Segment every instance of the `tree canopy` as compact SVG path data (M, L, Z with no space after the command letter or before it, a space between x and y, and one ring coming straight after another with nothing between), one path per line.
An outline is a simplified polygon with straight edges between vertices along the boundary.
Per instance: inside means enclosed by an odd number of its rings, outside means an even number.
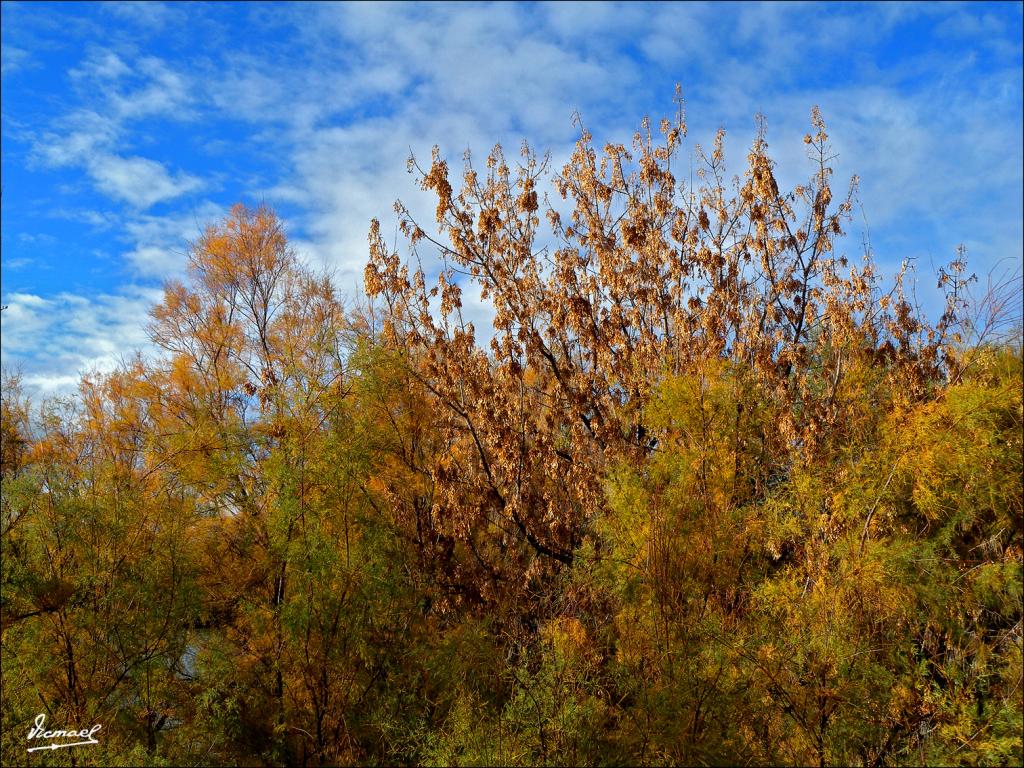
M761 765L1020 764L1022 754L1022 364L1019 273L977 290L962 251L936 275L947 301L935 319L916 305L905 268L886 280L869 249L854 258L841 251L856 199L856 178L834 195L829 134L816 109L806 138L810 178L789 191L780 188L762 122L740 176L727 176L722 135L687 159L682 105L674 120L643 124L630 143L599 146L585 128L563 169L525 145L517 161L495 146L479 169L469 154L456 174L440 152L409 169L437 202L434 222L419 221L399 202L401 243L386 243L376 220L370 227L365 300L342 301L332 283L296 257L273 210L238 205L190 245L188 279L168 284L148 323L155 354L138 355L111 374L83 376L78 397L31 404L14 375L4 379L2 406L2 759L5 764L266 765L420 764L495 765ZM25 736L38 714L67 729L103 723L95 746L26 755ZM493 328L476 328L464 313L463 292L476 291L494 310Z

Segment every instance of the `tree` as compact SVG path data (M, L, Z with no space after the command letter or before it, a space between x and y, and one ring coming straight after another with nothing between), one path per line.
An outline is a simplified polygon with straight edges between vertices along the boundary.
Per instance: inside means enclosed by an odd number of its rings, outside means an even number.
M686 125L678 118L598 150L586 129L563 170L526 148L515 170L496 147L479 175L468 154L458 192L438 149L427 170L410 165L438 203L431 235L399 203L406 259L371 226L366 304L344 306L328 279L300 262L273 210L237 206L190 245L186 279L168 284L148 326L158 353L82 379L77 397L29 404L16 378L4 377L0 407L0 654L0 760L24 762L24 733L41 710L55 723L104 725L87 759L110 764L839 764L1008 763L1021 761L1022 363L1018 277L996 276L975 302L963 251L938 275L947 303L934 324L902 292L906 269L885 284L867 253L853 265L840 251L856 188L833 200L828 136L816 110L807 138L812 178L789 192L779 190L762 121L742 176L727 180L720 133L691 184L678 178ZM463 314L462 291L477 290L495 308L494 332L480 335ZM79 762L68 750L28 760Z

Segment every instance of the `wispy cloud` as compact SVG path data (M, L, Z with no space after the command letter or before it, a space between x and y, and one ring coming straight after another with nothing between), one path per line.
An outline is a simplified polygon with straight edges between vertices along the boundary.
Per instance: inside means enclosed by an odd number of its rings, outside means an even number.
M186 119L191 116L190 105L192 98L186 79L157 58L149 56L140 58L131 67L117 54L108 50L94 49L80 66L70 70L70 77L94 95L95 106L75 110L59 118L54 125L33 139L33 155L50 167L78 167L85 171L98 191L137 210L143 210L202 188L202 179L186 172L169 170L163 162L137 155L124 155L118 150L132 139L132 122L155 117Z
M119 143L122 127L109 119L92 112L78 112L63 120L66 132L47 132L34 143L34 154L42 163L51 167L78 167L85 171L97 190L115 200L124 202L138 210L145 210L156 204L200 189L203 185L199 178L183 172L171 172L161 162L138 156L121 156L111 151Z
M94 52L83 61L81 65L70 70L69 75L75 80L83 80L90 82L109 80L117 80L130 74L132 70L125 63L115 52L107 50L100 50Z
M174 6L156 0L144 2L138 2L130 0L103 3L102 9L112 16L151 31L160 30L176 20L182 20L182 16Z
M138 215L125 222L123 232L125 239L134 245L124 256L138 275L153 278L181 277L187 265L187 245L199 237L205 226L222 217L225 210L213 203L207 202L192 210L170 215Z
M107 96L115 114L122 120L135 120L146 117L161 116L171 119L179 120L191 118L192 90L187 78L156 57L148 56L139 59L135 65L134 87L111 89Z
M121 157L114 155L100 155L89 160L86 167L99 190L114 198L126 202L136 209L146 209L159 202L170 200L203 187L201 179L181 172L172 175L161 163L141 157Z
M29 55L27 50L13 46L4 45L0 51L0 72L4 76L10 75L25 65L29 60Z
M9 293L4 300L7 307L0 316L3 336L2 358L4 365L20 368L27 386L43 395L71 390L82 372L110 371L147 343L145 320L149 307L160 298L160 292L153 289L128 286L116 294L103 294L93 297L64 293L49 297L23 293Z
M332 269L342 290L359 291L370 217L381 216L386 235L395 232L391 203L399 197L427 224L434 207L405 171L409 151L425 160L436 142L456 169L467 147L480 159L498 141L513 156L523 138L552 153L557 167L577 136L571 117L578 110L598 141L628 141L643 114L670 113L674 82L684 87L692 142L708 143L719 125L729 130L726 147L733 171L740 172L758 111L767 115L770 145L784 183L797 183L808 169L802 142L811 105L821 104L835 144L837 184L854 172L861 176L864 213L881 260L894 263L907 256L939 262L963 240L981 266L1008 254L1023 259L1020 7L922 4L586 4L376 4L238 5L212 13L204 5L103 4L92 19L74 22L79 47L59 95L69 106L35 125L5 111L5 139L12 134L38 164L61 172L60 184L86 186L97 193L95 205L79 203L73 216L113 243L122 277L153 281L182 272L186 242L237 198L274 204L285 211L297 249L315 263ZM5 78L39 56L38 34L31 45L4 35ZM105 284L91 304L124 307L111 297L142 301L142 295ZM76 338L67 325L43 325L36 338ZM35 297L71 312L75 303L46 293ZM487 310L467 293L468 311L485 323ZM8 354L45 367L28 346ZM856 222L849 247L857 249L864 221Z
M769 118L769 137L786 181L797 184L807 168L802 141L811 105L822 104L836 144L838 183L856 172L861 177L865 212L878 239L891 241L898 232L914 239L914 251L883 255L894 262L931 248L936 261L952 254L955 244L974 232L981 213L972 201L1021 185L1019 75L1016 100L999 91L1016 78L1000 66L974 72L971 62L913 57L881 69L863 48L864 9L781 5L731 6L729 13L708 5L599 6L582 18L575 7L556 6L434 7L320 6L299 24L313 51L342 50L345 58L303 75L313 88L294 91L285 103L267 100L256 109L275 123L293 122L281 135L291 152L291 170L274 192L306 209L302 222L316 258L338 269L345 287L357 284L365 257L366 221L381 215L389 232L390 201L399 196L428 222L430 207L403 170L410 149L422 158L436 142L456 165L467 146L482 156L496 140L513 151L522 137L563 157L574 135L570 117L578 109L600 141L628 139L643 112L671 109L671 82L681 81L688 98L692 139L706 143L721 124L729 128L733 168L739 171L754 130L753 114L763 111ZM325 69L336 77L338 91L378 105L373 114L338 126L322 120L342 97L315 87ZM984 225L1006 233L978 246L981 261L1010 245L1020 252L1021 228L1013 205L987 217ZM870 14L871 27L882 36L932 9L897 6ZM262 72L249 82L253 94L275 92L260 85L274 73ZM993 20L980 20L991 36ZM243 99L247 112L258 102Z

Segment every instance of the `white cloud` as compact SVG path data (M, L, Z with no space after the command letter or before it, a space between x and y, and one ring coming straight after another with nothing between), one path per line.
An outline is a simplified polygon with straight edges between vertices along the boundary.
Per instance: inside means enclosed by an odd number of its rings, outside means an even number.
M7 76L23 68L30 59L28 51L13 45L4 44L0 50L0 75Z
M523 138L562 154L575 135L571 120L574 110L593 111L630 131L638 118L631 89L642 81L641 70L628 56L606 51L599 55L575 47L543 23L547 15L561 20L556 8L448 6L315 6L301 24L312 50L345 51L318 70L300 72L305 88L288 89L290 98L277 105L276 119L285 124L282 137L291 149L291 172L268 192L269 200L302 204L306 213L299 218L315 261L335 269L340 288L359 291L367 255L366 236L371 218L380 216L385 234L393 232L392 202L400 197L425 224L433 220L433 202L416 188L405 167L411 149L421 161L429 161L431 144L440 144L457 178L464 149L472 148L479 163L497 141L514 160ZM242 114L260 113L266 118L274 103L256 95L275 92L264 81L273 75L264 72L229 81L253 97L232 99ZM325 117L354 103L379 105L372 116L331 125ZM601 96L613 91L625 97L613 105ZM613 13L601 23L615 25Z
M598 147L606 140L627 142L644 112L672 109L670 88L655 94L652 84L677 72L687 97L692 139L707 145L719 124L729 128L727 147L732 172L741 172L758 110L768 115L770 145L784 182L794 185L811 172L801 139L808 130L810 106L821 103L839 154L834 185L843 190L850 174L859 173L868 216L876 237L928 227L941 249L951 248L981 223L991 235L980 256L1007 246L1020 252L1020 225L1001 208L987 219L970 200L984 199L987 188L1009 189L1021 183L1020 160L1006 162L1006 146L1019 159L1019 119L1005 113L1005 105L1020 106L1004 92L1013 74L984 72L970 92L952 82L961 64L909 57L897 67L877 68L870 54L861 54L864 9L828 9L812 6L733 6L731 14L706 5L664 6L598 5L582 17L578 9L559 4L540 6L314 6L299 23L304 44L316 53L312 67L281 69L238 55L221 79L217 108L242 119L280 126L274 140L284 149L292 170L268 191L269 202L299 204L304 249L318 262L336 269L341 289L358 289L367 251L365 238L370 217L379 216L386 237L395 231L390 202L400 197L424 223L432 223L433 204L404 171L409 150L427 162L431 143L439 143L457 179L463 149L470 147L479 161L497 140L513 158L521 137L564 158L576 135L569 118L576 108L595 130ZM915 15L938 11L889 5L869 14L873 29L885 34ZM813 73L824 66L843 67L844 77L814 79ZM372 115L343 115L351 104L375 104ZM904 78L931 75L924 85L907 88ZM859 223L848 247L857 251ZM1002 109L996 128L988 117ZM895 261L908 254L880 254Z
M22 384L27 392L38 397L66 396L76 391L81 380L81 374L32 373L27 375L23 375Z
M125 253L125 258L139 276L153 278L181 277L187 265L186 253L189 243L201 234L205 226L223 217L225 212L220 206L208 201L198 205L195 209L171 215L157 215L139 214L127 220L123 226L124 235L132 244L132 249Z
M67 118L64 123L72 127L64 134L49 132L34 143L34 155L46 165L53 167L80 167L86 172L98 190L112 198L127 203L135 209L146 209L157 203L175 198L202 188L202 181L196 177L182 172L172 173L162 164L154 160L137 156L123 157L111 151L117 145L121 129L116 123L93 112L77 112Z
M951 37L964 37L978 39L984 39L1000 34L1004 29L1006 22L1005 18L992 13L973 13L963 9L959 9L945 18L937 27L939 34Z
M175 16L173 7L161 2L154 0L145 2L125 1L109 2L103 3L101 7L107 12L150 31L155 31L162 28L173 20Z
M131 70L115 52L107 50L94 51L79 67L71 69L69 73L73 79L100 80L116 80L130 74Z
M88 161L88 172L95 181L97 188L113 198L121 200L138 209L146 209L157 203L175 198L202 187L202 182L196 177L182 173L171 175L162 164L142 157L119 157L115 155L100 155Z
M113 145L118 136L119 126L110 118L89 110L78 110L64 117L56 130L45 132L33 142L33 154L45 164L54 167L65 167L85 164L91 155Z
M68 293L47 297L26 293L10 293L3 300L7 307L0 316L3 338L0 356L5 366L14 364L21 370L26 386L40 394L67 394L75 389L80 373L92 371L108 372L148 344L145 319L150 308L162 298L159 290L125 285L119 292L91 297Z
M197 137L229 163L243 164L260 151L262 179L245 192L288 210L296 249L335 272L341 290L360 290L369 218L379 216L388 239L395 233L391 202L401 197L424 224L432 224L434 203L404 171L410 149L427 162L432 143L440 144L457 181L463 149L471 147L478 162L498 140L514 161L521 138L554 153L556 169L576 138L570 115L578 108L600 147L606 140L628 142L642 115L672 112L672 81L682 82L693 141L707 145L719 124L728 128L727 154L732 172L740 172L754 130L753 115L762 109L769 119L769 141L784 184L797 183L810 171L802 139L812 104L821 104L837 149L836 188L855 172L860 175L867 214L882 259L945 257L961 239L982 262L1021 253L1021 175L1019 46L970 37L999 32L990 14L920 4L840 7L807 5L587 5L425 5L313 5L251 12L273 26L274 38L248 43L238 31L237 46L208 49L182 66L127 48L93 49L72 75L89 109L74 111L35 141L35 156L49 165L81 168L100 192L130 207L113 226L108 215L96 220L126 238L125 260L139 279L181 274L186 241L225 211L213 203L156 217L148 211L155 203L179 202L205 187L195 174L140 155L138 134L137 121L194 121L196 126L231 124L232 131ZM895 64L877 54L898 42L894 34L881 43L864 39L865 21L879 40L917 14L945 18L952 54L897 55ZM171 29L181 6L133 5L103 7L115 15L132 17L134 31ZM987 44L1004 67L979 68L971 56ZM466 288L467 312L483 320L487 313Z
M220 110L255 123L283 119L290 115L286 99L287 93L284 78L270 71L265 62L253 57L237 57L232 60L229 71L219 73L210 96L213 105Z
M110 103L120 120L132 120L145 117L162 116L174 119L188 119L192 117L192 94L190 84L183 75L169 67L159 58L148 56L137 60L135 67L135 80L139 85L133 89L111 89L107 94Z
M53 215L58 218L86 224L98 231L105 231L110 230L117 226L120 220L118 216L110 212L102 212L94 210L68 209L61 208L55 210Z
M130 68L121 57L112 51L99 49L92 52L81 66L70 71L72 79L83 83L90 93L89 108L73 110L58 120L52 129L36 136L32 143L32 156L52 167L81 167L101 193L140 210L200 189L204 183L195 176L181 171L173 172L156 160L139 156L124 156L120 151L131 134L131 122L144 118L162 117L188 120L192 115L190 88L185 78L156 57L141 57Z

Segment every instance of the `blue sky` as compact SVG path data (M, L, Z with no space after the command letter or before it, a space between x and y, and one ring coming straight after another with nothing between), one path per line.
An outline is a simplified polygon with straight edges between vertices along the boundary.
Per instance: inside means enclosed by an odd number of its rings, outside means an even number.
M882 265L891 271L904 257L917 260L922 301L935 305L933 269L966 243L973 269L982 275L1003 259L1022 260L1022 5L1018 3L922 4L586 4L522 5L2 3L2 304L2 361L39 394L70 391L82 370L106 370L145 344L146 315L164 280L182 274L187 242L236 201L270 203L281 213L298 252L312 264L331 268L342 291L359 291L370 217L381 216L387 233L393 201L400 196L414 212L431 210L405 169L409 150L426 157L435 142L456 165L466 147L483 155L496 142L515 149L524 138L562 160L576 137L570 116L578 110L598 141L628 141L643 115L671 115L674 83L682 84L692 142L708 144L719 125L727 130L726 152L733 172L741 172L758 111L767 117L769 144L783 180L794 184L809 171L802 142L812 105L820 104L838 152L837 181L858 173L864 210L851 230L847 250L856 253L866 232Z

